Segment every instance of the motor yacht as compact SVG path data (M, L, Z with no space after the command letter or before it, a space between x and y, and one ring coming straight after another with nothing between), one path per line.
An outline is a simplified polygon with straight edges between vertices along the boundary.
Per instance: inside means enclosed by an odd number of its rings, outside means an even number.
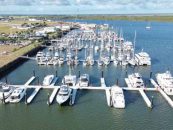
M62 81L63 84L70 86L75 86L77 81L76 75L74 75L68 74L70 75L65 75Z
M79 86L84 87L88 87L89 85L89 75L88 74L84 74L80 76L79 81Z
M87 66L88 64L88 63L85 59L83 62L83 66Z
M129 86L127 87L140 88L144 88L144 83L142 77L139 73L135 73L128 75L128 77L126 81L126 84Z
M38 61L43 57L45 57L45 54L43 52L39 51L40 52L37 52L36 56L36 60L38 60Z
M113 86L111 89L111 95L112 99L111 97L113 107L118 108L125 108L125 100L124 96L123 89L118 86Z
M9 97L12 92L14 91L14 87L10 86L5 83L0 82L0 100L3 100L3 97L5 99Z
M103 66L104 62L103 61L99 59L98 61L98 65L101 66Z
M159 85L167 95L173 95L173 78L170 72L171 71L167 71L164 73L160 73L156 74L156 79Z
M21 101L25 95L26 91L26 88L15 88L11 95L4 101L12 103L17 103Z
M106 66L110 64L110 60L109 56L106 56L106 58L105 56L103 60L105 66L106 64Z
M56 97L56 100L59 105L61 105L67 102L69 101L67 100L69 100L71 95L72 89L70 88L66 85L62 85L61 84L60 89Z
M135 54L135 59L138 65L142 66L145 65L151 65L151 59L148 53L142 51L142 52Z
M64 59L65 58L61 57L59 59L59 65L62 65L64 63Z
M42 85L47 86L51 84L55 77L54 75L48 75L44 78L43 83L44 84Z

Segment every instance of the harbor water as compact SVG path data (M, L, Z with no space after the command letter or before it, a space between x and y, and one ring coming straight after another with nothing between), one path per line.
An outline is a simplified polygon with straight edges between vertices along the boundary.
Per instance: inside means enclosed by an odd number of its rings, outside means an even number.
M150 100L153 95L153 109L149 109L146 105L139 92L125 91L126 109L116 109L112 107L108 107L107 105L105 92L100 90L78 90L74 106L60 106L54 101L52 105L47 106L48 93L51 94L52 90L41 90L31 104L27 105L23 101L17 104L5 104L0 103L0 130L98 130L96 129L103 130L140 130L138 129L147 130L169 130L173 129L173 110L161 95L156 92L146 92L146 93ZM95 66L88 66L84 67L81 62L78 66L74 66L71 70L71 73L78 76L79 69L81 73L86 73L90 75L90 84L93 86L100 86L101 71L103 71L105 80L107 86L113 86L119 79L119 86L126 86L124 79L127 75L127 73L138 72L142 75L148 87L152 87L149 81L150 72L153 71L153 76L159 72L165 72L168 68L173 75L173 36L172 38L173 30L173 23L161 22L151 22L151 30L146 30L145 27L147 22L116 21L100 21L91 20L87 21L79 21L84 22L100 24L107 23L115 28L122 29L125 40L133 41L135 29L137 33L136 44L136 52L140 52L142 49L151 55L152 62L152 66L146 67L129 67L115 66L112 64L106 67L99 67L95 62ZM36 76L39 76L39 82L42 83L44 77L49 74L55 74L57 72L59 78L57 84L61 84L62 78L69 73L69 67L65 64L62 66L38 66L35 60L29 60L22 64L6 76L9 84L24 84L32 75L32 71L35 70ZM0 80L5 82L5 76ZM32 84L38 84L37 80Z

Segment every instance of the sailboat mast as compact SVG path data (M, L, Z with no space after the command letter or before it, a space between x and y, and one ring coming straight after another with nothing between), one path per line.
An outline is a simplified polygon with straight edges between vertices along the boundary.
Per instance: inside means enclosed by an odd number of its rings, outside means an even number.
M135 54L135 50L136 38L136 30L135 30L134 42L134 46L133 55L133 59Z

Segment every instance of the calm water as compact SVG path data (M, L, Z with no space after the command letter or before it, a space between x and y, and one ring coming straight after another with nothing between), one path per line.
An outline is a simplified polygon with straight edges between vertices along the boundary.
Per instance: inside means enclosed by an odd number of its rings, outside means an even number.
M47 94L52 92L49 90L41 90L31 104L27 106L22 102L18 104L8 104L6 105L0 104L0 130L56 130L96 130L104 130L108 129L111 130L122 129L126 130L153 129L151 130L165 129L169 130L173 129L173 110L167 103L159 93L153 92L147 92L148 97L154 96L154 107L152 110L148 109L142 98L138 92L125 92L126 108L122 110L108 107L106 100L105 92L101 91L78 91L76 101L74 106L59 107L55 101L50 107L46 104L47 100ZM151 22L152 28L150 31L145 30L146 22L111 21L106 21L109 24L115 27L122 28L126 40L133 40L135 29L137 32L136 51L138 52L142 49L150 54L152 61L152 67L139 67L134 69L129 67L127 68L129 73L135 71L139 71L143 76L148 87L150 85L148 81L150 70L154 73L163 72L168 68L169 68L173 75L173 36L172 38L173 30L173 23L169 23ZM53 67L39 66L33 61L29 60L16 69L8 75L8 81L12 84L24 84L32 75L32 70L36 69L36 75L40 76L40 81L42 81L44 76L48 74L54 74L57 69L59 78L59 84L64 75L68 74L68 69L67 65L60 67ZM84 67L81 65L73 68L72 73L77 75L79 70L83 73L90 73L91 83L94 86L100 86L100 80L101 70L103 70L105 79L108 86L115 84L117 77L120 81L120 86L125 86L124 78L126 75L125 68L118 66L110 65L109 67L101 68L96 65L92 67ZM89 21L87 22L100 24L106 22L104 21ZM0 80L4 82L4 78ZM36 80L33 84L37 84Z

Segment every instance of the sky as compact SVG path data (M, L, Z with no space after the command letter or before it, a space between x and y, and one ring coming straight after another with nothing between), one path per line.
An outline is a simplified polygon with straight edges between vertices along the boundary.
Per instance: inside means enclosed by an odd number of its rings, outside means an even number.
M173 0L0 0L0 14L53 14L57 15L66 14L138 14L159 13L173 13Z

